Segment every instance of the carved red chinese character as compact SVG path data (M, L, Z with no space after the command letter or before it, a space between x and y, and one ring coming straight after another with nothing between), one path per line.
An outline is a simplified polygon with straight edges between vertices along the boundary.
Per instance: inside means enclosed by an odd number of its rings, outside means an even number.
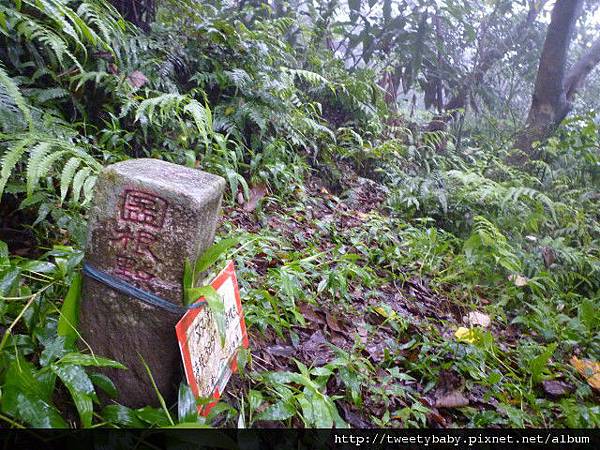
M117 255L115 274L133 280L144 282L148 281L154 278L154 275L151 273L138 267L138 263L135 258L129 256L123 255Z
M159 239L154 235L154 234L144 230L140 230L137 234L135 251L137 254L146 256L151 259L154 264L159 260L149 247Z
M125 251L129 250L129 243L134 242L134 250L137 254L148 257L153 263L157 263L158 259L151 249L151 245L157 242L158 238L155 234L145 230L138 230L135 234L128 225L120 227L115 225L109 241L116 242L120 249Z
M128 250L129 242L135 239L134 233L131 231L130 227L126 225L121 227L115 225L112 231L112 235L109 239L110 241L115 242L124 250Z
M134 222L144 224L159 229L163 227L167 205L166 201L158 196L147 192L132 190L126 190L121 211L121 218L126 221Z

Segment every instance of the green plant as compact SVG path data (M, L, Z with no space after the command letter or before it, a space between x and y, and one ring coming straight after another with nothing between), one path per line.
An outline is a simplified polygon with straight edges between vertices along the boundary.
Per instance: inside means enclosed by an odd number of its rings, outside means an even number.
M302 420L306 426L324 428L335 426L339 428L347 426L340 416L335 405L335 397L330 397L322 392L327 381L334 372L327 365L310 369L300 362L296 361L300 373L290 372L277 372L262 374L261 379L263 383L267 383L273 396L277 399L277 403L273 404L256 418L256 420L285 420L297 414Z

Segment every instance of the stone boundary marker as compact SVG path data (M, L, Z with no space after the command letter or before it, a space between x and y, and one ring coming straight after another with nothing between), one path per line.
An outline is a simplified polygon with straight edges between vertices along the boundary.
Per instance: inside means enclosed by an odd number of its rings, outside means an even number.
M181 307L183 298L183 272L186 259L193 262L213 242L225 181L221 177L159 160L149 159L135 159L107 166L101 173L96 183L94 198L88 221L88 237L85 255L86 265ZM86 275L84 281L80 317L80 330L83 338L96 355L111 358L127 366L128 370L107 369L103 372L114 381L119 393L117 401L130 407L158 405L158 400L140 356L146 361L161 393L169 403L176 401L178 384L181 380L180 355L174 327L182 315L141 301Z

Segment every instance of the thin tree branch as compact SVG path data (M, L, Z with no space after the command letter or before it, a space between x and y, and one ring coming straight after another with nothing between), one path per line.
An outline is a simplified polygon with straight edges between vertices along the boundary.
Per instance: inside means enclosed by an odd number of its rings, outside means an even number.
M567 100L571 102L578 89L580 89L585 79L594 68L594 67L600 63L600 38L598 38L587 52L573 65L566 78L564 85Z

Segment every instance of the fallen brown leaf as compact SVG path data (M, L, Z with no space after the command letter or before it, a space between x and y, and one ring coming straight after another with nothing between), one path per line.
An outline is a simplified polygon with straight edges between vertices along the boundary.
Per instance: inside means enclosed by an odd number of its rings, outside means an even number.
M566 395L572 391L572 387L568 384L564 382L556 380L546 380L542 382L542 386L545 392L549 395L553 397L560 397Z
M469 400L464 396L462 392L454 391L441 396L436 399L435 406L437 408L457 408L464 407L469 405Z
M335 317L330 314L326 312L325 315L326 320L327 324L331 329L340 333L344 333L345 330L344 330L339 322Z
M297 307L301 313L307 321L322 325L325 324L325 320L322 317L321 312L316 310L313 306L307 303L302 303Z
M439 412L436 408L433 408L430 412L427 417L429 422L432 423L439 425L441 427L446 428L447 424L446 420Z
M305 359L316 366L321 366L332 360L334 355L332 350L327 343L328 342L322 331L320 330L313 333L309 339L301 344L301 350Z
M293 356L297 352L292 346L286 345L276 344L265 349L268 353L272 355L285 357L289 358Z
M257 206L260 200L265 197L267 192L267 188L264 183L260 183L251 187L249 195L249 200L244 204L243 209L248 212L253 211Z
M551 248L546 246L541 248L541 251L545 267L548 268L555 262L556 258L556 254L554 250Z

